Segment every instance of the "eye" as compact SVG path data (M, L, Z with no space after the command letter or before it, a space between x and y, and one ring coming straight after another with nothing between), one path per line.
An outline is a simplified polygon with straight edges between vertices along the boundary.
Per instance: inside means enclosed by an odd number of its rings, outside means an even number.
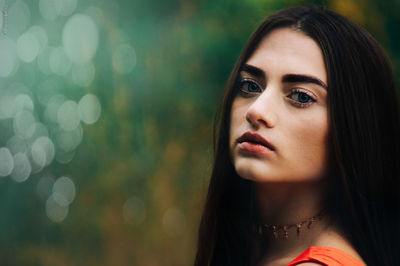
M303 91L298 89L294 89L288 97L289 98L295 102L293 103L301 107L305 107L310 105L316 101L313 97L310 92Z
M257 83L253 81L249 80L241 80L239 85L240 91L241 92L246 95L250 95L255 94L262 92L262 91Z

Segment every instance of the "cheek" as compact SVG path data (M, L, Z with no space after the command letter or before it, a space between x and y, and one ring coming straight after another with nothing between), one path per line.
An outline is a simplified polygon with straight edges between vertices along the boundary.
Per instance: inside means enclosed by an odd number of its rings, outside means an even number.
M326 116L316 118L300 121L296 128L293 128L292 133L295 134L292 139L295 141L291 145L294 149L290 156L295 163L294 165L305 172L315 172L309 175L321 175L326 168L327 159L328 137L328 125Z
M234 144L235 140L238 136L240 126L242 123L244 119L244 110L243 106L241 106L237 100L235 100L232 105L231 113L230 118L230 141L229 141L231 149Z

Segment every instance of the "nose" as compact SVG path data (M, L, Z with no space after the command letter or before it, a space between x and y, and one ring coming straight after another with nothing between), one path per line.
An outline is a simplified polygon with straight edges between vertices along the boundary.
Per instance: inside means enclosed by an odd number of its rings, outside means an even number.
M277 109L277 97L270 91L263 91L265 92L258 96L255 100L249 107L246 113L246 119L250 124L256 128L261 126L265 126L269 128L274 128L278 120Z

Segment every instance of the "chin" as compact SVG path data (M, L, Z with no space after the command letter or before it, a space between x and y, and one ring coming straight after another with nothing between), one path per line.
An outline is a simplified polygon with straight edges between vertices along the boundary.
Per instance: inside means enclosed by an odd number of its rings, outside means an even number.
M236 172L241 178L256 182L260 182L277 181L269 174L265 174L271 171L267 169L260 169L256 163L251 164L239 161L234 164L234 165Z
M254 180L255 178L254 173L250 170L249 169L245 169L239 168L240 169L236 169L236 172L241 178L253 181L256 181Z
M241 178L252 181L256 183L286 183L309 182L313 182L319 180L320 178L309 177L288 175L283 173L277 173L270 169L262 169L245 166L240 164L237 166L235 165L236 172Z
M252 181L256 183L271 182L282 182L282 180L277 180L276 178L269 176L264 175L262 176L256 174L250 171L241 171L236 173L242 178L247 180Z

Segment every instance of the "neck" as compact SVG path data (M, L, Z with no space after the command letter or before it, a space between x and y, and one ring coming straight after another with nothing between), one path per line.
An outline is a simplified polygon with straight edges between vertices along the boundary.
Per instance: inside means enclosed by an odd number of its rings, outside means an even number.
M256 205L258 210L259 222L263 224L273 225L281 227L300 223L320 214L324 207L324 196L326 193L327 184L321 181L302 183L254 183L254 192ZM321 232L325 230L328 225L328 220L326 216L318 217L308 228L308 223L303 224L300 229L300 234L298 234L296 226L287 229L286 237L283 230L278 231L275 236L272 230L266 230L263 236L268 243L268 253L276 255L280 254L293 252L297 253L311 245Z
M254 186L255 199L257 206L260 220L265 223L270 224L280 224L282 225L295 223L313 216L317 214L323 208L324 204L323 202L325 193L324 185L318 182L319 183L255 183Z

